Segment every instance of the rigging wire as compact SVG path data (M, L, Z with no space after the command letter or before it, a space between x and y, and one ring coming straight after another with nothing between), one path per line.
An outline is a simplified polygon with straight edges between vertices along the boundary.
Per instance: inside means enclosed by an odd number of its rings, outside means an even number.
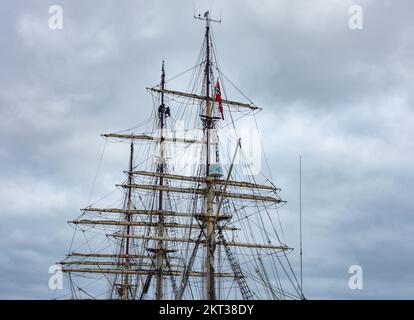
M95 187L96 182L99 171L101 167L102 162L104 155L107 143L107 140L105 140L103 148L100 156L98 165L93 181L91 189L89 193L88 199L87 203L89 203L94 189Z

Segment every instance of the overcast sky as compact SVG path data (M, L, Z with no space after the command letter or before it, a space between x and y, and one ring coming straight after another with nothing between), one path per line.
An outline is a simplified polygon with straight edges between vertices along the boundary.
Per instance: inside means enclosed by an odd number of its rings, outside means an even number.
M410 0L337 0L241 1L195 1L196 10L203 12L210 8L214 16L222 15L223 24L214 26L217 48L223 71L258 105L264 107L258 118L273 176L288 203L280 212L288 244L298 248L298 156L303 155L304 291L308 298L366 299L371 298L414 298L414 244L413 240L414 134L414 2ZM73 1L22 1L2 0L0 4L0 269L0 298L50 299L55 294L48 289L48 267L66 255L73 230L65 223L79 215L79 209L87 204L104 142L99 134L129 128L147 118L153 104L145 88L158 82L161 59L166 59L168 74L173 75L194 65L202 42L203 25L193 19L193 1ZM95 199L109 191L121 178L127 159L118 147L109 147L91 199ZM63 9L63 30L51 30L48 25L49 5L60 4ZM352 264L363 267L363 290L350 290L348 269ZM355 4L363 8L363 30L351 30L348 25L350 6Z

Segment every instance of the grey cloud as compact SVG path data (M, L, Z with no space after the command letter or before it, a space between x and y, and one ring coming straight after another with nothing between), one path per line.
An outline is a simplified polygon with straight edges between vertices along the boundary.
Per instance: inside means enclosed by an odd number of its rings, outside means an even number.
M265 108L258 117L273 176L289 203L280 210L288 244L298 248L298 155L303 154L303 186L305 257L305 292L309 298L413 298L412 255L411 234L414 224L412 216L413 158L413 62L414 38L412 18L413 4L409 1L359 1L365 10L365 27L363 31L350 31L347 26L348 7L356 1L314 1L270 1L258 6L256 1L232 1L222 5L223 23L213 29L223 71L253 100ZM1 179L0 196L2 213L1 238L0 292L2 298L51 298L55 294L47 288L49 266L64 257L73 232L65 223L78 215L78 209L86 204L103 146L99 133L129 128L146 119L152 107L152 101L144 88L159 81L160 60L166 58L168 77L194 65L202 40L203 26L192 20L192 2L99 1L61 1L64 11L64 29L53 33L47 26L49 1L0 2L1 19L0 88ZM125 147L109 145L91 198L98 198L111 190L113 184L123 179L122 170L126 167ZM355 291L347 289L348 266L359 263L364 268L365 290ZM212 4L202 1L195 4L201 11ZM296 250L291 256L296 267L298 258ZM213 7L217 14L220 9L217 3ZM230 95L237 93L226 87Z

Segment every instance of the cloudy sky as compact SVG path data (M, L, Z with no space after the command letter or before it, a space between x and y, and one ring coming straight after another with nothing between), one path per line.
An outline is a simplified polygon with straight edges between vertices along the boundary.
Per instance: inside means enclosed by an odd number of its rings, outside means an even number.
M414 134L414 3L410 0L312 0L240 1L194 1L196 9L202 12L210 8L214 15L222 14L223 24L214 26L222 70L257 104L264 107L258 118L273 176L288 204L280 211L288 244L296 248L298 244L298 156L303 156L304 288L307 298L365 299L370 298L414 298L414 244L413 240ZM60 260L68 250L72 232L66 221L75 218L88 202L111 190L113 184L119 182L127 157L118 147L109 147L96 186L91 193L94 178L104 143L99 134L129 128L147 118L152 106L151 99L144 88L159 81L160 60L167 60L167 73L174 75L194 65L202 41L203 25L193 19L193 1L79 1L22 1L2 0L0 4L0 216L0 298L49 299L55 294L48 289L49 266ZM359 264L363 269L363 290L349 290L348 267ZM63 6L63 30L50 30L48 8L54 4ZM350 6L356 4L363 8L363 30L351 30L348 25Z

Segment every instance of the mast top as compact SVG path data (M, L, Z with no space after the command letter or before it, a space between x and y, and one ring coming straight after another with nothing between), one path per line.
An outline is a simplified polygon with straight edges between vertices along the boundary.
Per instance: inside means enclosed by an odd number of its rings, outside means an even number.
M221 15L220 13L220 18L219 20L215 19L213 19L210 17L210 13L208 9L201 17L201 15L200 13L196 16L194 12L194 18L197 19L201 20L205 20L207 25L211 22L221 23Z

